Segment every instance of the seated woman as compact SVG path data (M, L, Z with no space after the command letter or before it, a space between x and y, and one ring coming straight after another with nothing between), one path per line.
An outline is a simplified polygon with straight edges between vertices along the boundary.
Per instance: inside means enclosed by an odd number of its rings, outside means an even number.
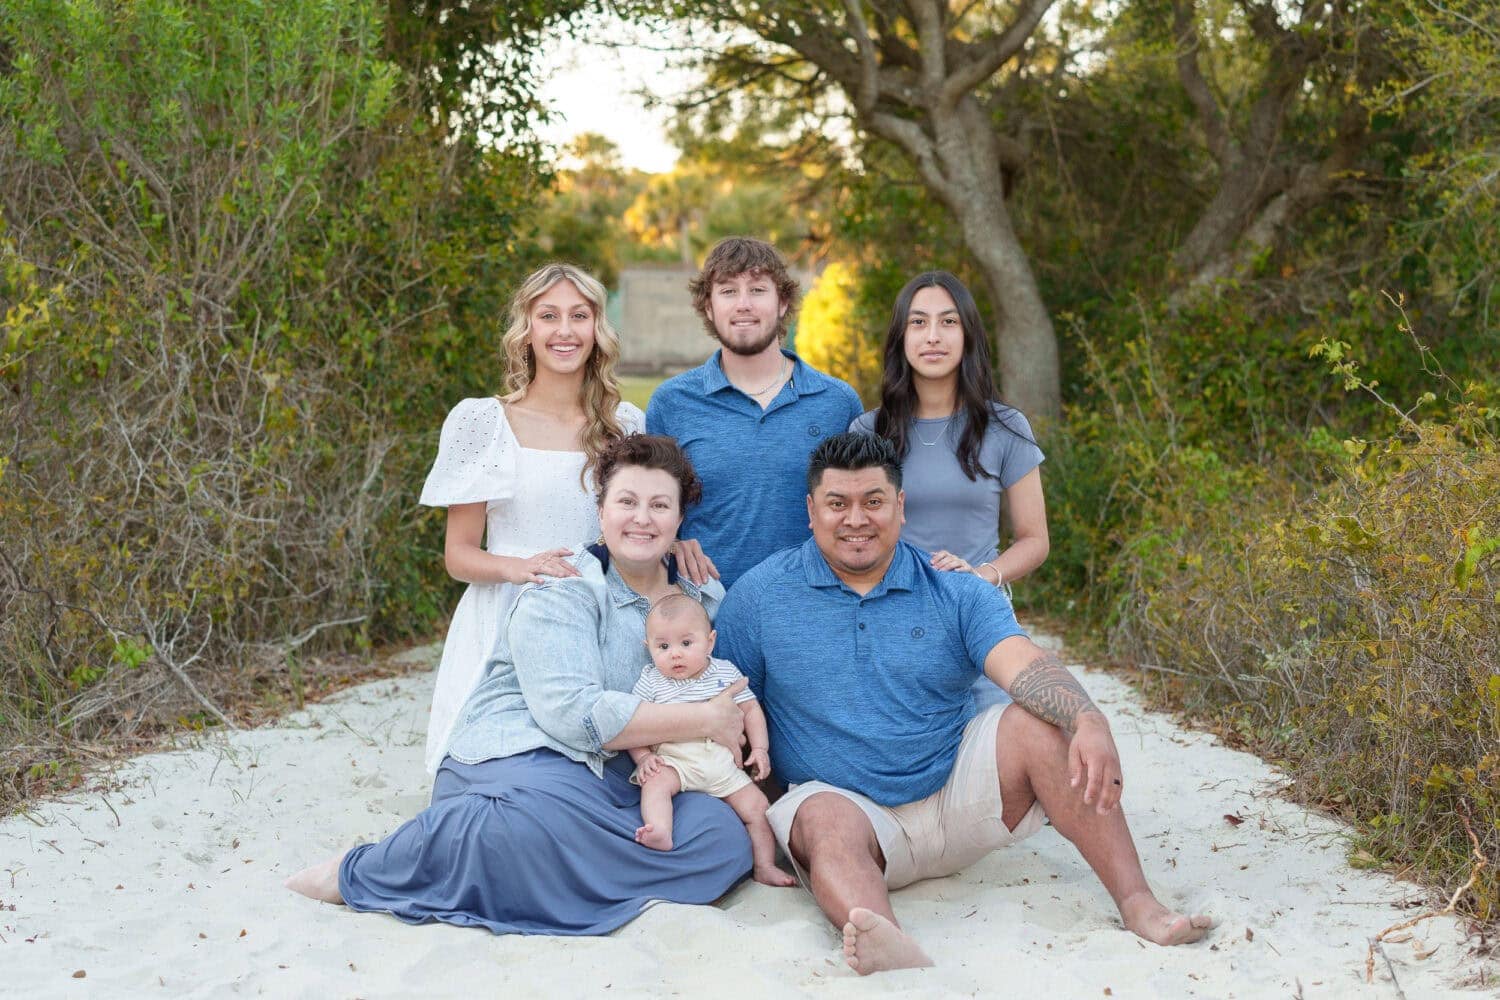
M482 679L462 709L434 784L432 805L377 844L363 845L291 877L286 886L305 895L360 910L386 911L410 923L437 921L486 927L497 933L604 934L633 919L651 899L703 904L717 899L752 870L747 831L729 806L705 793L686 793L677 800L672 851L652 851L634 840L642 824L639 789L630 782L631 759L614 751L672 740L714 739L740 760L745 717L731 699L745 687L742 680L707 702L658 706L629 693L649 659L643 622L651 604L669 594L686 594L714 613L724 590L715 580L700 588L678 573L669 552L687 506L697 501L702 489L686 456L670 438L633 434L605 448L596 471L602 543L584 546L567 561L578 575L553 577L521 590Z
M876 434L893 442L902 459L906 519L901 538L932 553L931 563L936 569L974 573L998 587L1034 571L1046 558L1050 546L1039 465L1045 459L1023 414L1000 401L993 380L988 340L973 296L958 278L947 271L931 271L915 276L899 291L885 342L880 406L856 419L848 430ZM1009 700L1001 689L982 677L974 685L980 707ZM998 547L1002 495L1008 509L1013 541L1001 552Z

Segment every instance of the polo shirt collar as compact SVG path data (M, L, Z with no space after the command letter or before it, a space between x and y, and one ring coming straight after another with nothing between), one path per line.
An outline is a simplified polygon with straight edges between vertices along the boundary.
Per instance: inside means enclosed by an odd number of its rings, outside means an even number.
M892 560L882 580L864 597L873 598L893 590L911 591L915 589L918 571L916 551L909 543L898 541ZM815 588L846 587L842 580L832 570L817 545L815 538L810 538L801 546L801 556L804 575L808 584Z
M797 397L820 392L826 387L823 380L813 378L815 371L793 352L783 347L779 352L792 362L792 384ZM703 390L706 395L733 388L733 384L729 380L722 367L722 347L713 353L703 367Z

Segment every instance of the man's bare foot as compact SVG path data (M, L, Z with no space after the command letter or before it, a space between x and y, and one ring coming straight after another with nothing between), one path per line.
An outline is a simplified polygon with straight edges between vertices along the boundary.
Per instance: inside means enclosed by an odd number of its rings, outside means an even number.
M674 847L670 831L657 830L654 825L649 823L637 828L635 835L635 840L642 845L655 850L664 851L670 851Z
M932 966L932 961L914 940L888 919L863 907L852 909L843 930L845 959L850 968L861 975L887 970Z
M338 888L338 875L340 866L347 851L319 864L303 869L284 881L285 887L308 897L328 903L340 904L344 902Z
M791 887L797 885L797 880L772 863L764 865L758 863L754 867L753 878L759 883L775 887Z
M1184 915L1171 910L1158 901L1150 892L1139 892L1125 899L1120 905L1120 912L1126 928L1146 940L1165 946L1185 944L1200 940L1214 925L1213 919L1205 915Z

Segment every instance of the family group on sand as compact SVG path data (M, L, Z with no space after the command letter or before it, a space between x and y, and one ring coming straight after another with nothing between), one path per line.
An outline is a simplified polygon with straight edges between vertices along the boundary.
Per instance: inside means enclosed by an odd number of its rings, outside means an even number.
M605 288L573 265L551 264L528 276L514 297L504 338L506 394L462 401L448 414L421 503L447 508L445 568L469 585L453 616L437 675L427 742L432 804L384 838L297 873L287 886L310 897L417 923L436 920L508 933L600 935L622 926L655 900L710 905L748 875L771 886L804 886L843 938L846 963L860 974L932 964L892 911L890 890L957 872L1049 823L1078 849L1114 900L1126 929L1161 946L1198 941L1213 924L1207 916L1174 912L1151 892L1120 805L1124 777L1108 721L1056 655L1034 644L1018 625L1004 586L1040 566L1048 549L1040 451L1024 416L997 397L986 335L972 295L952 273L917 275L898 293L885 341L880 407L866 413L851 386L809 366L783 345L800 293L782 255L765 241L731 237L714 247L688 289L717 350L703 365L663 382L644 413L619 397L619 338L605 318ZM1015 541L998 551L1001 498L1007 505Z

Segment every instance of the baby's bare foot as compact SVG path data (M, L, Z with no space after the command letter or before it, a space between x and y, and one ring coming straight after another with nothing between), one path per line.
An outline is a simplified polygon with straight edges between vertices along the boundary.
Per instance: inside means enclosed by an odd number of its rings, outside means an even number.
M338 871L345 854L340 854L321 863L301 870L284 881L285 887L308 897L329 903L340 904L344 902L338 888Z
M763 865L755 864L753 876L756 882L775 887L791 887L797 885L797 880L774 864Z
M1185 944L1200 940L1215 923L1209 916L1180 914L1163 905L1149 892L1140 892L1129 897L1120 904L1120 912L1126 928L1146 940L1165 946Z
M849 967L861 975L887 970L932 966L932 961L914 940L886 918L865 908L855 908L850 911L848 922L843 927L845 961Z
M664 851L670 851L674 847L670 831L657 830L654 825L649 823L637 828L635 835L635 840L642 845L655 850Z

